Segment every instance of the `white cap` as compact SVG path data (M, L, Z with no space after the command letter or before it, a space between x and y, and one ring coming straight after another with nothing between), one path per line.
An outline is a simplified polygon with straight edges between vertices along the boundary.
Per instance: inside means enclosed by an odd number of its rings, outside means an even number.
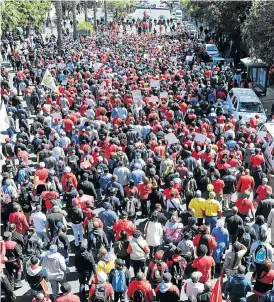
M71 168L67 166L67 168L66 166L64 172L66 173L70 173L71 172Z
M39 166L42 168L45 168L45 163L44 162L40 162Z
M107 279L107 274L101 271L101 272L98 273L97 276L99 282L102 283L106 281Z
M264 184L267 184L268 182L268 180L265 176L262 180L263 185Z

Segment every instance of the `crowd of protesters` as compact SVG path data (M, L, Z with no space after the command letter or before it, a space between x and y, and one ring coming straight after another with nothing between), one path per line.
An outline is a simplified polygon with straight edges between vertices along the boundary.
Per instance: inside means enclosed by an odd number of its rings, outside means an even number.
M92 38L81 38L75 42L69 35L64 39L62 53L58 53L54 39L32 45L25 43L24 50L8 52L8 59L13 62L16 73L13 80L16 91L2 85L1 95L5 103L9 125L2 151L5 161L2 167L1 212L3 228L1 244L1 288L5 301L16 300L14 290L22 286L22 279L29 284L29 301L113 301L150 302L154 300L179 302L183 291L189 301L210 302L216 276L221 278L223 296L233 302L245 302L250 291L264 302L273 301L273 256L274 232L268 237L268 228L274 228L274 201L263 154L265 147L264 141L257 137L258 116L252 116L249 121L235 120L226 100L229 89L234 86L248 87L248 79L233 75L232 70L206 62L203 47L182 28L176 35L145 32L123 34L111 27L106 27L105 31ZM71 293L69 262L71 254L79 281L79 295ZM66 232L73 232L75 242L69 242ZM47 286L50 282L52 295L48 295ZM56 92L52 87L51 77L55 80ZM51 76L44 80L44 74L49 71Z

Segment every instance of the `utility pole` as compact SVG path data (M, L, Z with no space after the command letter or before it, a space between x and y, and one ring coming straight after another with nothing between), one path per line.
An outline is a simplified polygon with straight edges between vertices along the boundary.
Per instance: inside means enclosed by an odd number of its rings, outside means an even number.
M85 22L87 22L88 16L87 15L88 5L87 0L84 0L84 10Z

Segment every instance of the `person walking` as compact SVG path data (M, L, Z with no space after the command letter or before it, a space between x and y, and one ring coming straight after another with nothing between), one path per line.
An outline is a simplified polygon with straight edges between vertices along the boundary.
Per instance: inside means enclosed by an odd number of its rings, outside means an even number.
M113 285L112 286L114 291L114 302L118 302L120 299L120 302L125 302L126 300L126 292L130 282L130 273L128 269L124 266L124 261L121 259L117 258L115 261L115 268L110 271L109 278L109 283Z
M74 243L77 248L79 245L79 241L80 239L80 244L83 240L83 225L84 217L83 212L80 206L79 207L79 202L77 199L73 199L72 204L73 207L71 208L70 213L71 220L73 232L74 234Z
M53 297L55 301L57 297L59 290L59 284L62 284L61 285L65 282L66 276L66 267L65 258L58 252L57 251L57 246L55 245L51 245L48 252L45 256L43 260L43 266L47 271L48 275L48 279L51 285Z
M96 272L96 267L94 259L92 253L87 250L87 244L84 242L82 242L79 249L75 255L75 260L74 264L78 274L80 286L79 293L80 291L80 298L81 302L85 302L85 287L87 283L88 285L91 278L93 274L97 273Z
M228 279L224 292L224 296L226 300L229 296L230 301L237 302L246 302L247 300L247 294L252 291L252 286L250 280L246 277L245 272L245 267L241 265L237 268L237 273L229 278Z

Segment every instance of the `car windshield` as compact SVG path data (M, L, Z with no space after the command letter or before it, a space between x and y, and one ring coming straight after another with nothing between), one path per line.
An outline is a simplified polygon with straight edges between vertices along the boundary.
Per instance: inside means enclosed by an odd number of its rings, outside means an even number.
M239 103L238 111L240 112L255 113L263 113L263 109L261 104L259 103L241 102L243 103Z
M217 51L218 50L216 46L212 45L213 46L208 46L207 49L207 51Z
M178 12L177 10L176 15L182 15L182 14L179 10Z

